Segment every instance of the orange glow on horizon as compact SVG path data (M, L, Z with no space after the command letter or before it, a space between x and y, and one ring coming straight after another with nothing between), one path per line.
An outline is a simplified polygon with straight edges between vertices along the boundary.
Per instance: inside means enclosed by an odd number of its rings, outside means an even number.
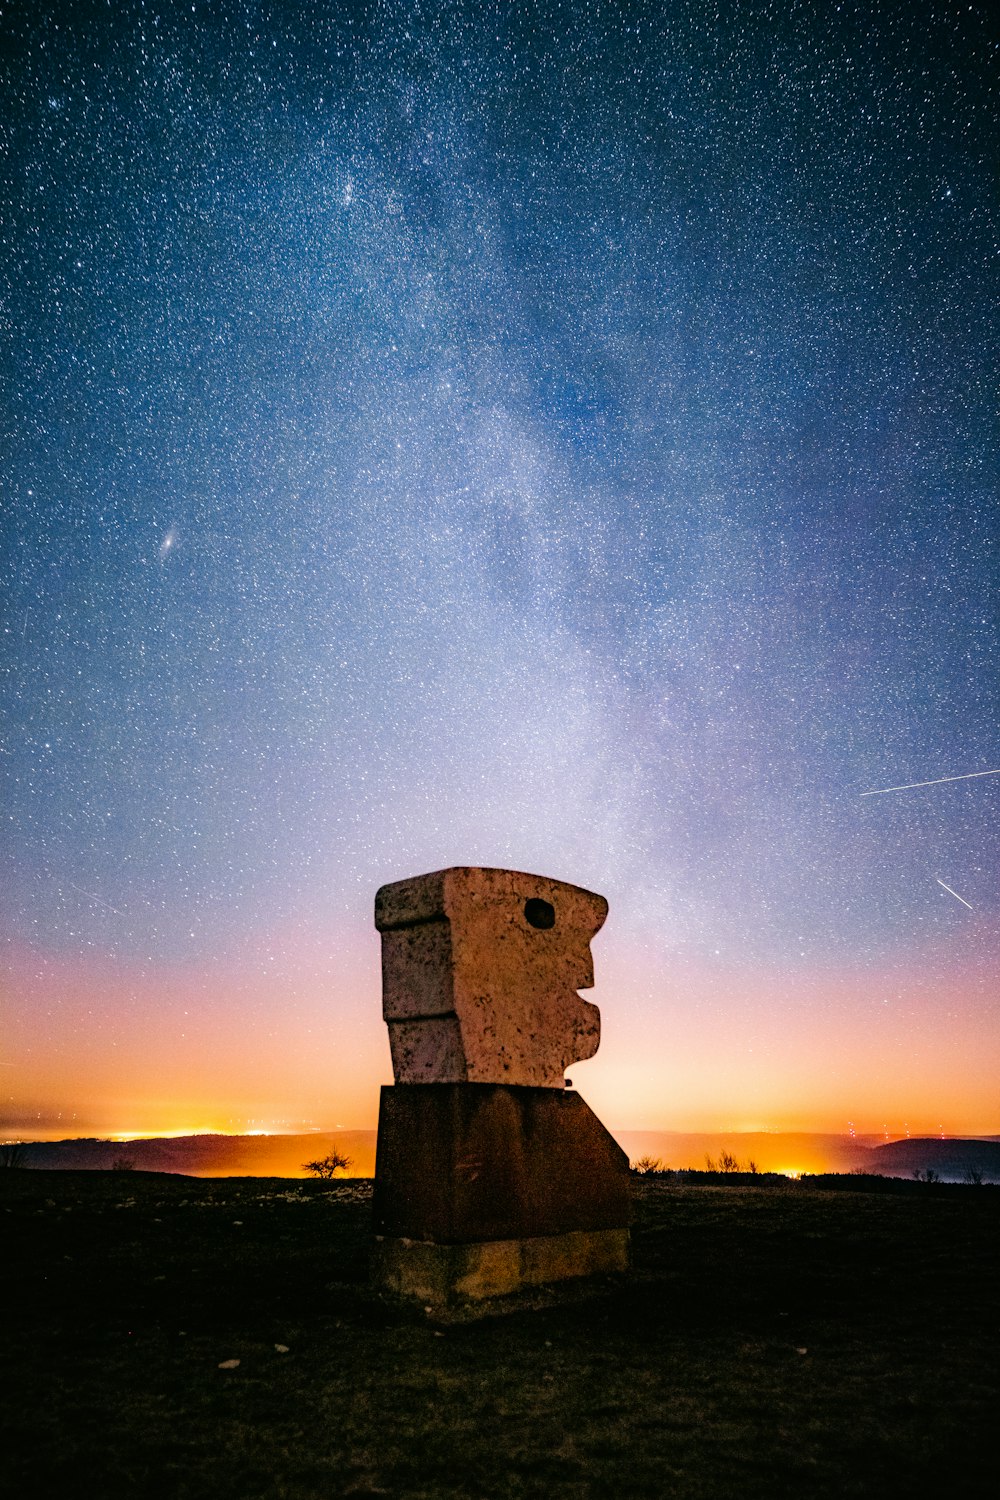
M1000 976L941 975L925 968L754 974L633 957L620 948L597 953L597 986L589 993L602 1011L602 1041L597 1057L568 1070L574 1086L614 1133L652 1131L731 1133L822 1132L840 1136L985 1136L1000 1133L1000 1033L990 1012ZM200 1134L296 1133L375 1128L380 1084L392 1081L381 1011L377 946L371 933L330 952L295 931L278 950L296 955L277 966L250 954L230 963L149 971L105 957L57 957L24 950L7 958L7 988L18 1003L6 1028L0 1128L5 1134L142 1137Z

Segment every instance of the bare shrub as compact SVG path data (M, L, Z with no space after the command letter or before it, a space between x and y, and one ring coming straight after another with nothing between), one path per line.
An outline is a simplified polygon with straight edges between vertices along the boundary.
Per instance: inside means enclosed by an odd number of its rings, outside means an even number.
M26 1143L22 1141L8 1141L0 1143L0 1168L6 1168L13 1169L25 1167L27 1163L27 1150Z
M304 1170L321 1179L332 1179L338 1171L342 1170L346 1171L352 1164L352 1159L339 1151L333 1150L326 1157L302 1164Z
M706 1170L713 1173L730 1174L738 1173L744 1170L736 1156L727 1149L723 1147L717 1159L705 1154ZM747 1170L756 1173L757 1169L756 1164L751 1162Z
M667 1169L661 1159L648 1156L644 1156L630 1164L631 1171L639 1176L663 1174Z

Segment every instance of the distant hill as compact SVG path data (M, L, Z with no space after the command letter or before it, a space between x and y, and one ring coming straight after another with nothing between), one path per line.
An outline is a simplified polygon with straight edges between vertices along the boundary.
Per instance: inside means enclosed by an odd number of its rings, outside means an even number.
M918 1172L923 1175L932 1170L943 1181L959 1182L969 1180L979 1174L982 1181L1000 1183L1000 1141L992 1139L943 1139L934 1137L902 1140L876 1147L870 1154L871 1170L887 1175L911 1176Z
M123 1141L80 1139L31 1143L25 1147L25 1166L41 1169L109 1170L119 1161L128 1160L136 1170L179 1173L202 1177L231 1176L306 1176L302 1163L324 1157L334 1149L351 1158L352 1164L346 1175L362 1177L374 1175L375 1131L339 1131L298 1135L199 1135Z
M971 1172L981 1174L983 1181L1000 1182L1000 1139L912 1139L883 1144L878 1139L803 1133L696 1133L616 1131L615 1136L633 1161L652 1156L673 1170L704 1169L709 1156L716 1159L722 1149L732 1153L743 1167L753 1160L760 1171L796 1174L846 1173L858 1168L874 1174L908 1177L931 1170L943 1181L965 1181ZM265 1176L304 1177L303 1164L336 1150L352 1158L348 1176L369 1177L374 1174L376 1134L375 1130L283 1135L198 1135L122 1141L89 1138L30 1143L24 1147L25 1165L40 1169L109 1170L125 1159L137 1170L178 1173L200 1177Z
M738 1132L690 1133L625 1130L612 1132L633 1161L647 1156L661 1160L664 1166L677 1170L706 1168L706 1157L717 1159L722 1150L728 1151L743 1165L753 1159L759 1170L792 1174L832 1172L849 1172L858 1167L870 1168L871 1149L881 1138L876 1136L854 1138L846 1135L814 1133Z
M304 1176L301 1165L337 1149L352 1158L351 1176L370 1176L374 1174L376 1135L375 1130L288 1135L199 1135L125 1141L94 1139L72 1139L30 1144L26 1149L27 1164L36 1168L108 1170L120 1159L127 1159L139 1170L182 1173L197 1176ZM870 1163L870 1147L878 1138L859 1140L834 1135L757 1133L684 1133L616 1131L615 1136L633 1161L650 1155L672 1169L705 1169L706 1158L727 1149L743 1165L754 1159L760 1171L794 1172L845 1172Z

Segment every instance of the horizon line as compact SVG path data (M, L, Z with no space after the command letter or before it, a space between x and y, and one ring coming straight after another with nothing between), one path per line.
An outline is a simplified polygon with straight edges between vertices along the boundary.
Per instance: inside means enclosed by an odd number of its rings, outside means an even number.
M18 1134L17 1127L0 1124L0 1143L54 1144L60 1141L92 1141L99 1144L120 1145L157 1141L180 1141L211 1137L236 1140L277 1140L339 1134L356 1134L377 1135L377 1126L315 1127L307 1130L239 1131L206 1128L188 1130L87 1132L48 1137L44 1139ZM607 1127L612 1134L632 1134L694 1136L768 1136L777 1137L795 1135L821 1136L860 1143L868 1141L892 1142L927 1139L948 1140L1000 1140L1000 1125L993 1131L962 1132L934 1130L885 1130L838 1130L802 1127L792 1128L758 1127L712 1127L686 1128L642 1125L616 1125Z

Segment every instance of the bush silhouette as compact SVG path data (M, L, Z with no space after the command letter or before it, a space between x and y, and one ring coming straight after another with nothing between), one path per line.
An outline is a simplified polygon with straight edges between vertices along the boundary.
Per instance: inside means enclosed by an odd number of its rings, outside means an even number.
M706 1171L727 1174L741 1172L741 1166L734 1154L724 1148L720 1152L717 1162L710 1155L706 1155Z
M338 1171L348 1169L352 1164L352 1159L344 1154L334 1150L324 1158L302 1164L304 1170L321 1179L332 1179Z
M665 1174L668 1169L659 1158L654 1158L650 1156L644 1156L630 1164L631 1170L635 1174L644 1176L649 1175L653 1176Z

